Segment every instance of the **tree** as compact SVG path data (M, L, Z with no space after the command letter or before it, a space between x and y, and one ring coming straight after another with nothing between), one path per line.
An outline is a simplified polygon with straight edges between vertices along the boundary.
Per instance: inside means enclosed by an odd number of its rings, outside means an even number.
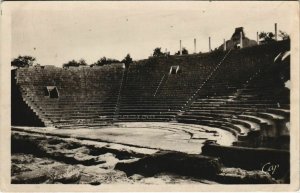
M159 47L158 47L154 49L153 54L154 57L164 56L164 53L161 52L161 48Z
M84 59L80 59L79 62L79 66L87 66L87 64L85 60Z
M267 43L275 41L274 39L275 35L271 32L260 32L259 36L260 40L260 42L265 43Z
M11 62L11 66L18 67L18 68L23 67L28 67L33 65L33 63L37 60L34 57L30 56L18 56L18 58L13 59Z
M102 66L106 64L106 57L103 57L98 60L93 64L91 65L94 66Z
M185 48L183 48L182 53L184 55L188 55L188 50Z
M84 59L80 59L79 61L72 60L68 62L63 64L64 69L65 68L72 67L87 66L87 64L85 60Z
M290 37L287 33L280 30L279 31L279 37L281 37L283 41L284 40L289 40L290 38Z
M105 57L103 57L101 58L91 65L92 66L99 66L108 65L114 63L120 63L120 61L116 59L112 59L108 58L108 59Z
M183 47L182 51L182 55L187 55L188 54L188 50L187 49ZM179 51L174 54L176 55L180 55L180 49Z
M70 67L78 67L79 65L79 63L77 61L73 60L72 60L68 62L63 64L64 69L65 68Z
M125 65L127 69L129 66L133 61L130 55L131 54L127 54L123 60L122 61Z

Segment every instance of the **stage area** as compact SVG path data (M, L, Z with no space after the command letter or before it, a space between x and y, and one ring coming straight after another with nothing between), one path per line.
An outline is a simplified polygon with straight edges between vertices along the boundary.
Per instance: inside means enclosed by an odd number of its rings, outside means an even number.
M206 140L212 140L221 145L230 146L236 139L232 133L221 129L205 126L189 124L156 122L121 122L111 125L97 128L63 129L59 129L48 127L13 127L13 130L38 133L46 135L58 136L63 137L67 137L84 140L103 142L110 144L118 144L130 147L134 147L146 149L161 150L171 150L189 153L201 153L201 148Z

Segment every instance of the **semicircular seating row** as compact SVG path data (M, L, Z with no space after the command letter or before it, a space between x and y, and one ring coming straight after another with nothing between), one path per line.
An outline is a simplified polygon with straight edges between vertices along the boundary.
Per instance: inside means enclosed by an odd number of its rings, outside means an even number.
M264 139L290 135L286 125L289 121L289 90L284 87L281 72L286 72L285 68L289 68L289 64L274 64L274 59L278 54L289 48L289 42L283 41L268 45L264 45L232 51L216 70L217 65L227 53L220 51L211 53L182 56L175 56L156 58L152 58L134 63L127 70L120 65L105 66L96 68L82 68L66 69L54 67L34 67L18 69L16 78L22 92L24 100L46 125L64 128L98 127L111 121L175 121L208 125L223 128L235 134L240 139L238 144L249 143L248 139L260 133L261 140L251 142L253 146L261 144ZM43 92L46 86L56 86L59 93L59 98L50 98ZM169 74L170 66L179 65L179 74ZM190 106L185 106L197 89L199 89ZM198 86L203 85L200 90Z

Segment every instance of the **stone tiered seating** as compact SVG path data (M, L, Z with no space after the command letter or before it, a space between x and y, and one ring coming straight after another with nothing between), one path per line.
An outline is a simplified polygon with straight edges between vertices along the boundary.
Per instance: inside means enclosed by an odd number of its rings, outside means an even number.
M217 53L205 55L183 56L174 56L166 58L153 58L146 61L141 61L137 64L133 64L129 67L128 71L121 94L120 104L120 108L118 116L118 120L125 121L137 120L144 121L170 121L176 119L176 115L180 112L181 108L188 98L194 91L197 87L197 85L201 84L219 61L224 54L223 52L217 52ZM179 74L169 74L171 66L179 66Z
M285 41L273 43L226 52L218 51L210 53L181 56L157 57L135 62L125 69L120 65L113 65L94 68L75 68L65 69L48 66L44 67L19 68L16 76L17 82L20 86L24 100L45 124L63 128L82 127L96 127L110 121L175 121L213 126L227 130L236 135L239 140L235 145L256 146L269 146L263 139L285 137L289 135L286 124L289 120L289 90L285 88L281 78L283 72L289 72L282 69L287 67L279 64L274 64L274 59L279 53L289 49L289 43ZM46 86L55 86L58 91L58 98L52 98L46 95ZM178 74L170 74L171 66L179 66Z
M47 67L43 68L37 67L32 67L23 69L19 69L16 77L17 83L21 86L21 90L25 101L42 120L48 125L59 127L75 127L82 126L90 127L92 126L101 125L108 121L112 120L115 111L117 95L122 75L123 69L122 65L114 65L110 66L104 66L100 68L83 68L65 69L53 67ZM50 98L49 96L45 96L45 86L56 86L59 97L57 98Z
M221 128L230 127L226 129L237 134L240 141L235 145L258 146L269 146L268 142L261 141L261 137L265 139L269 138L276 139L288 135L286 124L289 120L289 91L283 85L278 72L282 72L284 67L273 63L275 56L288 48L284 46L274 46L269 48L265 45L260 47L250 48L239 51L233 51L216 72L212 76L212 77L202 88L198 94L196 99L188 110L182 115L178 116L178 121L195 123L213 126ZM257 137L253 140L253 136Z

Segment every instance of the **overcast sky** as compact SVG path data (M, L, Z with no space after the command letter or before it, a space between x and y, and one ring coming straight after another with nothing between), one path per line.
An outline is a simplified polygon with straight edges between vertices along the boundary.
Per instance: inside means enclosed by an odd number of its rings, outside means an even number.
M290 33L293 28L291 21L295 14L291 8L296 2L197 2L193 1L185 2L114 2L64 2L59 4L52 2L45 3L39 2L30 5L25 3L21 6L17 6L12 9L12 58L22 55L31 55L36 57L38 63L45 65L54 65L59 66L72 59L78 60L82 58L90 64L105 56L110 58L121 59L129 52L134 60L146 58L151 55L155 47L161 47L163 51L167 48L173 55L179 48L179 40L182 40L183 46L193 53L193 39L197 38L197 51L208 52L208 37L211 36L213 49L223 43L223 38L229 39L234 31L235 27L243 26L247 37L256 40L256 31L274 31L274 22L278 23L278 29Z

